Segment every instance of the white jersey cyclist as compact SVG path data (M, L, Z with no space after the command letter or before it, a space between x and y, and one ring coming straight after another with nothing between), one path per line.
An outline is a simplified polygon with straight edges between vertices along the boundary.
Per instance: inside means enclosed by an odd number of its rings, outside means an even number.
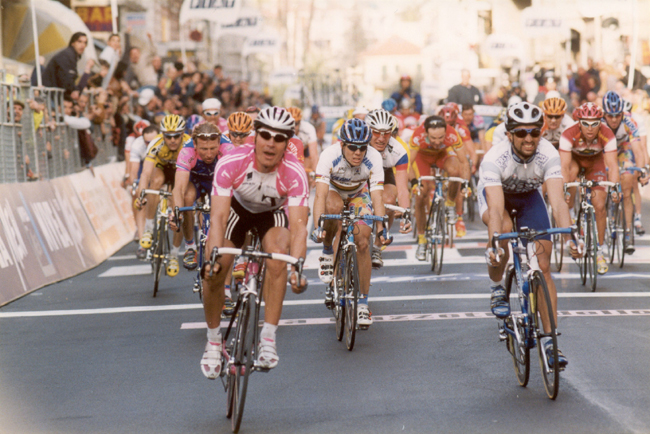
M576 123L571 117L565 114L563 117L559 127L554 130L547 129L543 129L542 133L542 137L547 140L553 144L554 143L559 144L559 142L563 132L568 128Z
M283 158L276 169L269 173L261 173L255 167L255 145L240 145L218 161L215 171L212 195L217 196L233 196L242 207L251 213L255 214L280 209L287 201L289 206L308 206L309 194L309 187L304 169L296 157L286 150Z
M513 152L512 145L508 142L492 147L485 155L481 164L479 174L478 194L481 216L487 209L487 203L484 196L485 187L501 185L505 194L515 194L528 193L534 190L538 190L546 180L554 178L562 178L560 157L559 153L550 142L541 138L537 151L529 160L524 161Z
M363 189L367 182L369 186L369 191L383 190L384 179L383 166L383 160L381 154L372 147L368 147L367 152L360 166L353 168L343 156L340 142L337 145L326 148L321 154L316 170L316 182L329 184L331 190L335 190L343 197L351 197Z
M405 149L397 139L391 137L385 149L380 153L382 158L383 164L383 169L389 169L400 166L404 165L408 165L408 155Z
M509 143L509 141L506 134L506 124L507 123L503 122L496 127L493 133L493 136L492 145L495 146L499 145L503 143Z

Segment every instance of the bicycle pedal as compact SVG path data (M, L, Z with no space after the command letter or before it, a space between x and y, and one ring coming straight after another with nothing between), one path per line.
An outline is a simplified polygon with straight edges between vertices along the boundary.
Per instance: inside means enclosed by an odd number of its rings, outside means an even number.
M369 326L365 325L367 326L358 325L358 329L364 331L368 330L369 328Z
M193 293L198 293L200 291L200 287L196 282L193 286Z

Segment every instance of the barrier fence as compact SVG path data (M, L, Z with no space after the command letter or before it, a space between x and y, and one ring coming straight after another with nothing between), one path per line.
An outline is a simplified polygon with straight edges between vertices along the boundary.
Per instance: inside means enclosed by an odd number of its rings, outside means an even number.
M78 131L65 124L63 90L58 88L37 88L24 84L1 83L0 88L0 98L4 103L0 105L0 184L40 180L46 180L78 172L84 168L85 164L80 155ZM93 161L93 165L100 165L116 160L116 148L112 145L111 126L109 120L104 120L102 124L91 124L90 133L99 152Z

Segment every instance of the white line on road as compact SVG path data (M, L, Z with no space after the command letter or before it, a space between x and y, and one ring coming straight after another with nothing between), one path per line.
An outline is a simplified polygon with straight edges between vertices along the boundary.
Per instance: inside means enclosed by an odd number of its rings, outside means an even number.
M12 312L0 312L0 318L13 318L59 316L67 316L122 313L145 312L168 311L202 309L202 303L190 304L169 305L157 306L142 306L84 309L56 310ZM458 300L487 299L491 296L486 290L486 293L453 294L435 294L374 297L370 298L374 302L411 301L426 300ZM559 293L558 298L650 298L650 292L606 292L598 293L587 292L583 293ZM284 300L283 306L320 305L324 303L323 299L293 300Z
M116 255L111 257L106 260L108 261L127 260L131 260L136 259L136 255L134 254L129 254L125 255Z
M495 319L494 315L489 312L457 312L455 313L442 313L420 314L396 315L373 316L374 322L394 322L417 321L451 320L460 319ZM610 317L633 316L650 316L650 310L591 310L587 311L564 311L558 312L558 317ZM282 326L309 325L317 325L330 324L334 323L334 317L327 317L325 318L314 318L292 319L281 320L278 325ZM204 329L208 327L205 322L195 322L191 323L183 323L180 328L184 330L193 329ZM229 322L227 321L221 321L221 327L227 327Z

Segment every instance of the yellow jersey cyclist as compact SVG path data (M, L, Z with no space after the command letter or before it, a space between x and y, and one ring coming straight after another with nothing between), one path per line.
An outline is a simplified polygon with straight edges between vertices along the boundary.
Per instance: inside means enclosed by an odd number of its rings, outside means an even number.
M145 159L139 184L135 194L136 200L136 207L140 208L145 204L145 223L144 232L140 240L140 245L147 250L152 247L154 223L158 201L158 197L151 198L144 204L140 203L139 199L141 191L146 188L158 190L167 185L173 189L176 171L176 161L184 143L190 141L191 137L184 133L186 123L179 115L166 115L161 121L160 125L161 133L151 143ZM170 257L167 267L167 274L173 277L177 275L179 271L178 257L183 233L175 232L173 238L173 246L170 252ZM171 204L172 210L174 206L172 197Z

